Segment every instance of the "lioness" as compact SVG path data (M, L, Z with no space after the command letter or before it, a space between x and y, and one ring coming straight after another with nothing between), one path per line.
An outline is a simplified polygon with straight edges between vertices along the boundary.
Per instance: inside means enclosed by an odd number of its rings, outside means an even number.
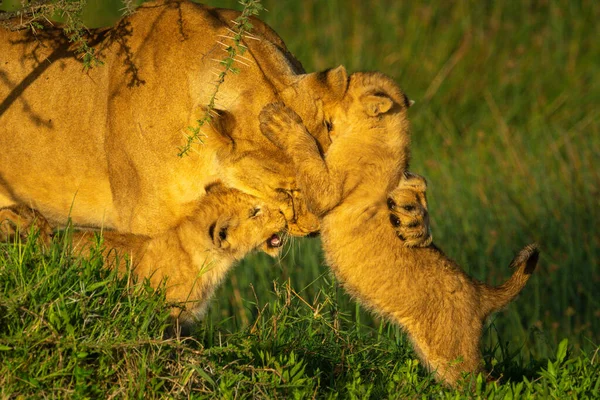
M332 102L332 88L347 78L344 68L305 75L302 65L291 55L278 35L261 21L253 19L252 37L242 40L248 50L237 65L240 74L229 74L218 90L212 124L203 126L203 144L195 146L188 156L178 157L178 147L185 143L185 135L204 114L215 87L215 71L219 72L224 46L232 45L233 20L240 15L236 11L210 8L186 0L146 2L132 15L121 20L115 28L93 31L89 41L103 65L84 72L74 52L74 45L57 30L1 32L0 42L0 207L23 203L38 210L54 224L65 224L69 216L76 226L103 227L141 235L159 234L175 226L195 209L198 199L205 195L204 186L218 178L224 184L260 198L284 212L291 235L303 235L318 230L318 220L306 210L289 158L260 134L257 117L264 104L282 99L302 116L323 152L329 144L328 128L330 118L324 105Z
M126 269L125 257L129 256L132 272L139 278L149 278L151 285L156 288L166 279L166 300L180 304L172 309L172 315L181 327L186 328L194 320L202 316L212 295L233 265L256 247L274 257L283 243L281 233L285 227L285 219L280 212L259 199L234 189L224 187L219 181L206 187L207 195L200 200L191 216L183 219L174 227L154 237L121 233L114 231L106 231L102 234L106 267L114 267L117 257L122 261L118 265L121 271ZM27 234L31 225L35 225L43 242L48 243L47 223L41 213L22 207L0 208L0 233L4 232L8 236L17 232ZM72 235L74 253L86 254L95 241L95 234L91 231L75 231Z
M369 308L392 319L407 331L419 356L438 379L449 385L456 385L462 374L481 371L480 338L484 321L490 314L507 305L522 289L536 266L539 251L533 244L521 250L511 264L517 269L506 283L498 287L492 287L471 278L454 262L446 257L435 245L423 248L408 248L401 245L390 226L390 208L396 209L399 203L406 203L405 191L425 185L421 177L403 177L408 165L409 126L406 116L410 102L390 78L378 73L353 74L342 91L340 103L327 105L333 114L334 128L331 134L333 141L324 158L298 115L280 103L267 106L260 115L262 133L288 154L294 163L298 185L304 194L309 210L320 217L322 240L327 262L347 290ZM387 194L398 185L390 200Z

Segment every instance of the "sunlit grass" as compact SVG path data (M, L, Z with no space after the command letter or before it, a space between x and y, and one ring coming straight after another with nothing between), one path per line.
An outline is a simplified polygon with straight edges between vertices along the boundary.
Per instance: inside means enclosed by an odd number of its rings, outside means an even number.
M397 327L381 323L371 327L362 325L360 316L344 310L334 282L324 276L312 297L287 280L273 285L266 302L257 297L244 303L254 313L250 324L230 334L209 321L198 326L192 338L181 340L163 338L168 310L161 293L154 293L145 282L138 283L104 269L97 251L87 259L71 258L68 241L55 240L50 251L43 256L32 241L25 244L0 244L0 393L2 397L51 398L138 398L190 397L197 398L303 398L317 396L323 398L394 398L469 395L464 389L449 390L434 382L416 359L406 338ZM556 346L550 358L527 361L501 343L484 345L484 359L493 379L502 378L502 384L485 383L485 376L473 377L473 388L478 395L498 397L522 395L561 398L568 396L597 397L600 386L600 365L597 352L574 352L565 339Z
M599 384L600 280L600 73L600 45L596 29L600 5L594 1L504 2L370 2L333 0L326 2L281 0L263 2L269 11L261 16L277 31L309 72L344 64L350 71L379 70L393 77L416 103L410 114L413 128L412 169L428 178L434 241L476 278L498 284L509 276L508 262L520 247L535 240L543 248L539 266L523 293L507 310L494 316L483 340L487 366L514 383L481 387L486 396L537 394L539 398L597 397ZM182 343L162 340L162 299L102 271L97 261L70 260L59 245L50 258L41 256L33 247L4 246L0 253L0 393L45 396L114 394L153 397L161 394L236 397L340 396L407 397L439 395L442 391L417 364L406 339L398 329L363 311L337 287L324 263L318 239L300 239L290 245L284 258L275 261L258 253L243 260L217 295L206 320L200 324L194 340ZM568 338L571 351L562 359L561 339ZM234 0L208 2L215 5L239 7ZM78 320L92 310L93 318ZM51 309L56 321L47 323ZM94 381L88 373L100 370Z

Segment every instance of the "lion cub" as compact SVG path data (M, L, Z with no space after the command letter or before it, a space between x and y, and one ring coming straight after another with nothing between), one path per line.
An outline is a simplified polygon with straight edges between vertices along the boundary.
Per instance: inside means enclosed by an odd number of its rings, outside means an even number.
M296 168L297 181L311 211L320 217L322 242L328 264L348 291L370 309L380 313L400 324L408 333L420 358L438 379L449 385L456 385L462 374L481 371L480 339L484 321L490 314L507 305L522 289L536 266L539 251L533 244L522 249L511 264L517 270L506 283L498 287L492 287L468 277L461 268L434 245L421 248L406 247L398 239L389 222L396 224L397 216L393 213L400 205L408 210L419 205L413 196L404 202L403 196L424 184L422 177L405 176L409 155L409 126L406 116L410 102L392 80L378 72L351 75L333 117L332 143L324 158L319 154L313 137L307 132L300 118L293 111L279 103L266 106L260 115L261 129L270 140L289 154Z
M272 256L276 256L283 242L280 233L287 226L283 215L256 198L231 188L227 188L220 183L213 183L206 188L207 195L200 200L194 213L169 230L154 237L121 233L114 231L103 231L103 243L106 266L114 267L116 258L130 257L132 271L139 278L149 278L151 285L156 289L166 277L166 299L170 302L183 303L184 309L174 307L171 314L183 328L187 328L193 320L202 316L214 292L236 261L241 259L251 251L258 248ZM33 224L43 229L40 236L48 236L47 223L42 215L26 207L18 206L0 210L0 232L6 231L5 239L10 232L15 233L15 226L27 228ZM86 254L95 242L94 231L74 231L73 236L73 248L75 252ZM126 267L126 263L122 262L117 266L123 271ZM46 243L48 238L41 237Z

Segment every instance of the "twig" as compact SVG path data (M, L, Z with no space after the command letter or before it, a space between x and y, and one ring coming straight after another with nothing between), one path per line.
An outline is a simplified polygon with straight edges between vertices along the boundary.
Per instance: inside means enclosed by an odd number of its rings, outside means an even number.
M75 53L79 55L83 62L84 68L86 69L103 64L98 58L93 47L89 46L87 39L87 30L81 17L83 9L86 4L85 0L72 1L64 0L40 0L31 2L26 6L19 10L10 12L0 12L0 16L1 26L12 31L28 29L36 35L38 30L42 30L44 27L43 23L53 25L49 18L58 15L64 22L63 32L70 42L76 43ZM134 11L131 7L133 1L129 0L126 13L129 14Z

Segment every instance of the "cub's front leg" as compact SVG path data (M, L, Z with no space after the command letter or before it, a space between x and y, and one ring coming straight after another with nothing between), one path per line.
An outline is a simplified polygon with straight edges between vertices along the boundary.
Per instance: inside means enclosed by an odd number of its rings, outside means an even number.
M432 237L429 222L429 216L427 207L426 192L427 183L425 179L418 175L407 172L396 189L389 193L387 201L388 207L390 211L390 221L394 227L398 236L403 242L406 247L426 247L432 243Z
M259 116L261 132L273 143L287 153L292 160L296 173L297 185L303 194L309 210L317 216L321 216L340 203L342 196L342 180L340 174L333 168L327 166L319 150L315 140L306 129L300 117L292 110L281 103L271 103L264 107Z
M15 205L0 209L0 241L11 240L18 235L22 241L27 239L30 233L37 234L40 242L46 246L50 243L53 231L52 227L41 213L25 205Z

